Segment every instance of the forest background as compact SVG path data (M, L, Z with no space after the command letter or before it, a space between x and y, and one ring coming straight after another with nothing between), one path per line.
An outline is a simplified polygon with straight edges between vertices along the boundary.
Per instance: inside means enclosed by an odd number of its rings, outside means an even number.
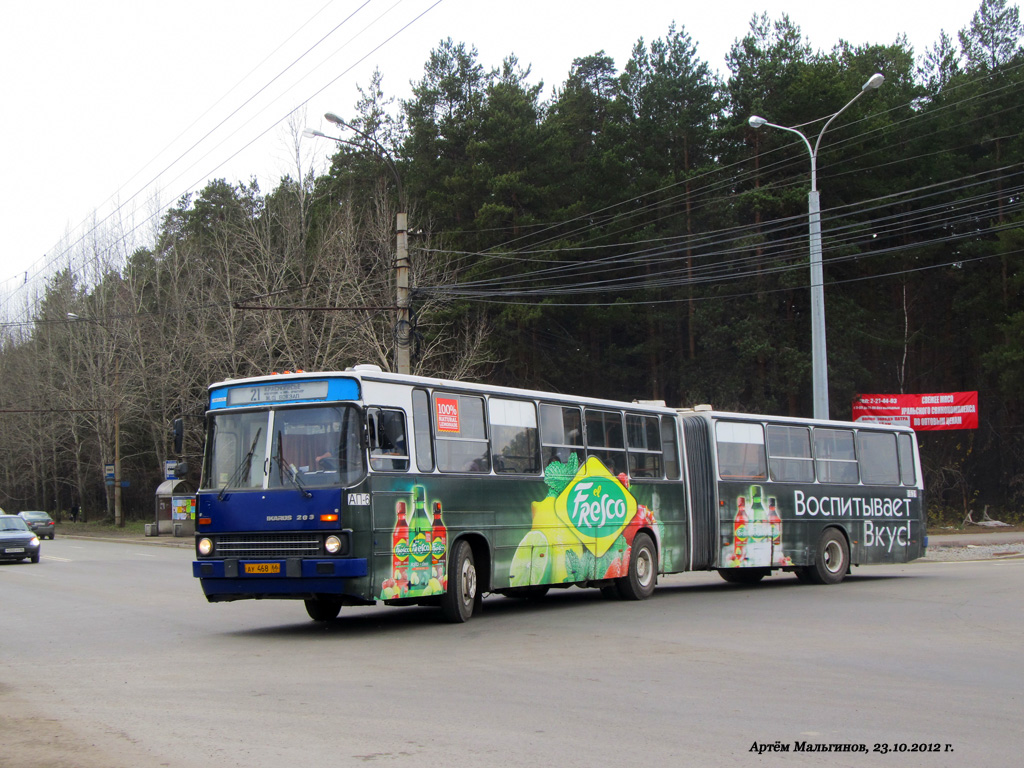
M960 522L970 510L1020 522L1024 484L1024 197L1024 49L1019 10L1005 0L984 0L967 25L917 56L902 37L893 44L816 50L789 18L755 17L729 54L724 78L711 70L682 26L649 43L640 39L621 71L603 51L576 59L565 81L546 101L527 64L508 57L498 71L483 68L472 45L445 39L433 50L408 101L384 94L380 72L360 92L327 173L316 175L303 166L303 134L299 115L292 124L296 170L271 190L213 179L201 193L184 197L162 218L149 246L128 249L127 222L103 221L69 251L66 263L24 307L8 307L0 338L0 507L61 512L78 503L89 520L111 515L112 493L103 476L119 433L126 518L151 520L176 416L202 416L209 382L282 370L339 370L361 362L393 369L396 341L411 343L415 373L618 399L662 399L674 407L709 402L719 409L797 416L811 415L807 202L808 150L792 133L747 124L752 114L816 135L876 71L886 76L881 89L865 93L827 129L819 155L831 417L848 420L856 394L979 391L979 429L919 433L932 523ZM398 211L409 213L412 327L395 327L395 224ZM197 481L202 421L189 418L187 449Z

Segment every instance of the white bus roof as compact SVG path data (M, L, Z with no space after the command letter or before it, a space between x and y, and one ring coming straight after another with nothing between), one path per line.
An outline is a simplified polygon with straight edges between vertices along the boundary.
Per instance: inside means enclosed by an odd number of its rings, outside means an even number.
M413 375L386 372L376 366L361 365L342 371L302 371L225 380L209 385L208 390L226 387L315 378L353 378L365 382L374 382L464 391L493 395L504 395L534 399L554 400L582 404L661 413L666 415L675 414L675 409L649 401L628 402L559 393Z

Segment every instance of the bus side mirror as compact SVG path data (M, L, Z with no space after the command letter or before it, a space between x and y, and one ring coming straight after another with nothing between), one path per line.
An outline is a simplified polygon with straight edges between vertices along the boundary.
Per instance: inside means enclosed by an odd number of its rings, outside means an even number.
M182 418L176 418L173 423L173 432L174 450L175 454L180 455L183 450L183 434L184 430Z

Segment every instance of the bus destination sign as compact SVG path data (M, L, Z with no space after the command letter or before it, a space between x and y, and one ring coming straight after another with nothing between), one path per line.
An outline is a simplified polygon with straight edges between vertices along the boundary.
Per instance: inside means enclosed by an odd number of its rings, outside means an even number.
M227 406L236 406L250 404L254 405L261 404L310 400L324 400L328 394L328 381L284 381L278 383L233 387L227 391Z

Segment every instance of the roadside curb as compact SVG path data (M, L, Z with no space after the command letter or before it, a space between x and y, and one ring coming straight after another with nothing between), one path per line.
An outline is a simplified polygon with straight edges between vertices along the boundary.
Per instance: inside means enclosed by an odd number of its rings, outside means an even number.
M101 541L115 543L125 543L155 546L166 546L192 549L194 545L192 538L175 537L115 536L97 536L70 534L63 534L59 538L67 539Z

